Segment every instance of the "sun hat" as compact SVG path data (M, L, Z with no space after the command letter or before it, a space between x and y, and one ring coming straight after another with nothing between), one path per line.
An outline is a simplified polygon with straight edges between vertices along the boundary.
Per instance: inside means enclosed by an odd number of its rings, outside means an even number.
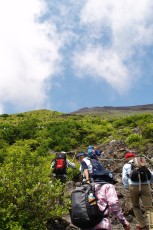
M86 156L86 153L82 152L81 152L76 155L76 159L79 159L80 156Z
M131 152L127 152L125 155L125 156L126 159L137 156L135 154Z

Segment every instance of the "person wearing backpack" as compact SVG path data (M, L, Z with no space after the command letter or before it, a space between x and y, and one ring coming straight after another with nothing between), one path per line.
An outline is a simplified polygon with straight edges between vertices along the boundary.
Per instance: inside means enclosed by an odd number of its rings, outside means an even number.
M134 214L138 224L136 226L136 230L148 230L148 226L146 225L145 218L143 215L140 204L140 198L141 200L147 215L149 224L149 229L153 230L153 210L152 199L151 188L150 183L153 183L153 173L152 171L147 169L145 165L142 166L143 171L141 171L141 168L135 168L135 162L139 161L144 162L144 158L138 157L133 153L128 151L125 155L125 160L126 158L127 162L123 167L122 172L122 182L125 188L129 190L129 193L133 208Z
M87 153L88 151L88 155L91 159L95 159L98 160L98 157L101 156L101 153L96 146L88 146Z
M66 158L66 152L62 151L61 152L57 152L55 158L52 162L51 167L53 174L54 178L56 179L60 179L61 182L65 183L66 181L67 167L76 168L74 163L70 162L71 161Z
M112 179L112 183L110 182L105 181L105 176L104 179L100 178L100 180L95 178L94 185L95 183L95 195L99 209L104 212L104 216L99 223L94 226L91 228L82 228L80 229L93 230L111 230L113 229L111 223L109 219L109 215L110 213L114 215L119 222L121 223L125 230L130 230L130 225L123 214L121 207L119 205L118 196L117 198L117 193L113 184L113 180ZM80 168L84 178L84 183L91 185L90 184L90 177L92 166L86 161L86 157L85 153L82 152L76 155L76 159L80 161Z

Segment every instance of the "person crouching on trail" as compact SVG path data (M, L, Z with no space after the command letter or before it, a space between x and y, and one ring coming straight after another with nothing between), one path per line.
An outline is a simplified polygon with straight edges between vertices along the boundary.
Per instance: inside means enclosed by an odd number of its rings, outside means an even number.
M101 211L105 210L104 215L105 213L106 217L102 219L102 221L98 224L92 228L85 229L88 230L111 230L113 229L111 223L111 222L109 219L109 215L110 213L114 215L117 220L121 223L125 230L130 230L130 225L123 214L121 207L120 208L116 190L115 189L114 185L105 181L99 180L101 181L96 180L98 181L95 180L96 185L95 186L95 194L98 201L98 205ZM85 153L80 153L76 155L76 159L80 162L80 168L84 178L86 182L90 184L90 180L89 176L91 168L90 170L90 168L91 166L86 163L85 160L86 156ZM108 208L105 207L108 206Z

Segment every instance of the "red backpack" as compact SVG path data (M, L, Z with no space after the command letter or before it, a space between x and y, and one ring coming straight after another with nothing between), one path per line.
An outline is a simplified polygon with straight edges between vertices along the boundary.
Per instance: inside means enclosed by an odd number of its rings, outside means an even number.
M56 152L55 165L54 172L57 174L66 174L66 154L64 153L58 152L57 154Z

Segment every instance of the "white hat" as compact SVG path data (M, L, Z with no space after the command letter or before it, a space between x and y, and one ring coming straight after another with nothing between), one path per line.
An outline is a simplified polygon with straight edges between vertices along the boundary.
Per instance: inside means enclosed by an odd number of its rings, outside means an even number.
M66 154L66 152L64 151L62 151L60 152Z

